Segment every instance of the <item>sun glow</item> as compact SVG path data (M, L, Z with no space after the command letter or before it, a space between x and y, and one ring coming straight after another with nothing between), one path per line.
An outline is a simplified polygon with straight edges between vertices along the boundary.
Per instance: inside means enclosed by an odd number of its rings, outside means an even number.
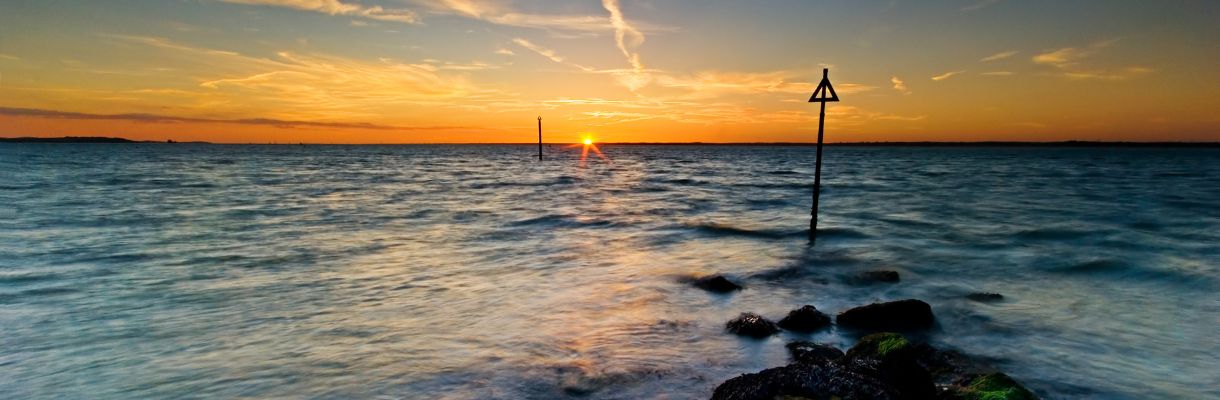
M593 141L589 138L585 138L584 140L583 138L583 144L586 146L592 145Z

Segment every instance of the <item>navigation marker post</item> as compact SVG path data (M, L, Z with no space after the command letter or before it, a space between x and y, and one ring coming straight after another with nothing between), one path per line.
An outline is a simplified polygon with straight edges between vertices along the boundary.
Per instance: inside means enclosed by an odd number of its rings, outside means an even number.
M543 157L542 142L542 116L537 116L538 124L538 161L542 161Z
M815 178L812 198L811 223L810 221L809 239L811 243L816 242L817 226L817 218L820 189L820 183L822 160L823 138L824 124L826 105L827 102L838 102L839 98L828 78L828 69L824 67L822 79L809 100L809 102L816 102L821 103L820 108L818 132L818 139L816 153Z

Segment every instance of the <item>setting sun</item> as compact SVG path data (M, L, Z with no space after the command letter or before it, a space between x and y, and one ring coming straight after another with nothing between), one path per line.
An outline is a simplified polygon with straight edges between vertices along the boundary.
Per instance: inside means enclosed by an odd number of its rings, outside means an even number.
M584 138L586 139L583 139L583 144L587 146L592 144L593 143L592 139L588 138Z

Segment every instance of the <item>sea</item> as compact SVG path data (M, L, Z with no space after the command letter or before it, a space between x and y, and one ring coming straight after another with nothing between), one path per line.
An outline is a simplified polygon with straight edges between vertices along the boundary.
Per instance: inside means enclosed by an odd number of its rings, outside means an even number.
M848 348L859 335L832 327L809 335L786 332L760 341L727 334L723 324L744 311L776 319L807 303L830 315L871 302L916 298L931 304L937 326L911 338L985 360L1047 399L1220 399L1220 148L826 146L816 242L808 241L815 147L602 145L596 150L549 144L540 162L532 145L386 145L0 144L0 399L343 398L399 399L705 399L725 379L788 363L785 342L807 340ZM746 289L718 295L690 286L690 278L721 273ZM898 270L900 282L864 284L853 277L870 270ZM975 291L1000 293L1001 301L977 302L966 297Z

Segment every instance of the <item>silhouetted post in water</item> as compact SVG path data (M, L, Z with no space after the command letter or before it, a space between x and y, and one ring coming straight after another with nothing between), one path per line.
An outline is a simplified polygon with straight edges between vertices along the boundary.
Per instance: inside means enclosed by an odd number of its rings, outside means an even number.
M826 102L839 102L839 99L828 78L828 69L824 69L822 79L808 102L821 102L820 108L818 138L816 154L815 179L813 193L813 197L809 235L809 240L815 243L817 232L817 218L820 190L820 181L822 161L823 136Z
M538 160L541 161L543 157L542 152L542 122L541 124L542 119L539 115L537 119L538 121Z

